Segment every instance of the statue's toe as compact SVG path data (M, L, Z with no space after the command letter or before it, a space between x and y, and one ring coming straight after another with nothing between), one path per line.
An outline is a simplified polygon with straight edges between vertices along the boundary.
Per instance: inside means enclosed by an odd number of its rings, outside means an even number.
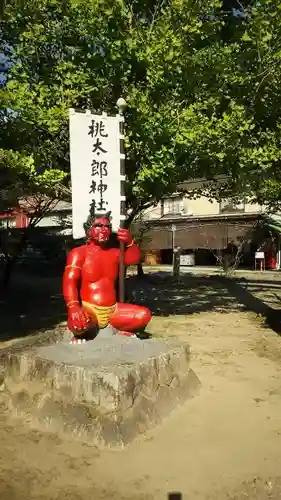
M135 333L131 332L117 330L116 333L118 335L131 338L135 338L138 336Z
M86 343L86 339L84 338L79 338L73 337L70 342L70 344L82 344Z

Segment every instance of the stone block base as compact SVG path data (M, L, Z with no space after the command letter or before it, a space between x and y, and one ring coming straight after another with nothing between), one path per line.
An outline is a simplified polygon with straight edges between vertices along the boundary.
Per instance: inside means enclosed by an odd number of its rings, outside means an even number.
M141 340L137 338L109 337L99 335L96 339L80 345L69 345L69 338L62 338L50 344L48 340L42 345L24 345L1 353L1 397L11 410L27 417L33 425L43 427L55 432L62 432L99 446L123 446L148 429L156 425L178 405L196 393L201 383L190 368L190 354L188 346L169 345L160 340Z

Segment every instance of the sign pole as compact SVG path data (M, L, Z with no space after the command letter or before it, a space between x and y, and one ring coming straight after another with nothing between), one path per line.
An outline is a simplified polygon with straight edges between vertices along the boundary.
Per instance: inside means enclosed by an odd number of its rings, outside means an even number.
M123 242L120 242L120 252L119 275L119 302L125 302L125 246ZM125 155L124 137L124 120L119 122L120 130L120 136L122 137L120 140L120 151L121 155ZM126 213L125 201L121 199L120 216L121 214L120 227L124 228L125 224L124 220ZM124 115L124 111L127 105L126 101L122 98L119 98L117 102L117 106L119 110L119 115L122 116ZM121 159L120 164L121 176L125 176L125 159ZM124 189L121 188L121 195L124 196ZM121 186L124 186L124 181L121 181Z
M124 302L125 300L125 264L124 260L125 254L125 247L124 242L120 242L120 253L119 274L119 302ZM124 223L123 220L120 224L120 227L124 227Z

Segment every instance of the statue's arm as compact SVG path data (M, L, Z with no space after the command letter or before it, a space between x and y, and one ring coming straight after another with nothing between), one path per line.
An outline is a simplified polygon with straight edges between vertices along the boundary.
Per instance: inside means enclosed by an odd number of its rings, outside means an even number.
M125 255L124 257L125 265L136 265L140 262L141 258L141 254L140 250L137 245L133 242L125 249Z
M70 307L75 304L78 305L79 303L79 295L78 286L81 276L82 264L83 266L85 252L84 247L78 247L70 251L68 255L63 277L63 294L65 302L67 307Z

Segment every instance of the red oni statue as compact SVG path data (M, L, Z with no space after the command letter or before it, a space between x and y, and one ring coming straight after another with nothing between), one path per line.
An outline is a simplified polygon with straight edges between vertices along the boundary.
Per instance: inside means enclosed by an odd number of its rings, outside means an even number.
M91 228L88 232L88 241L85 245L72 249L68 256L63 278L63 293L68 312L68 327L74 335L72 342L76 342L76 337L84 334L89 327L94 327L97 331L110 325L115 329L117 334L132 336L136 332L144 329L151 319L151 312L145 307L116 302L115 282L118 276L120 257L120 249L111 247L109 243L112 234L110 220L106 217L100 217L93 220ZM118 241L125 243L125 265L137 265L140 260L140 251L134 242L128 230L119 228L117 233Z

